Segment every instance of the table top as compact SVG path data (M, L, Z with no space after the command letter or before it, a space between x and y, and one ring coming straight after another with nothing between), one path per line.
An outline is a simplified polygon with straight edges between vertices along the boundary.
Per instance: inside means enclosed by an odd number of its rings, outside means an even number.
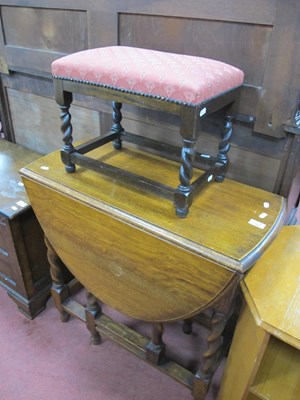
M248 303L258 325L265 329L273 335L295 347L300 349L300 226L285 226L269 248L249 273L242 284L242 288Z
M75 199L113 217L176 246L236 271L244 272L251 267L276 236L284 223L285 213L285 202L282 197L266 191L227 179L222 183L213 182L194 198L188 217L184 219L176 217L174 207L170 201L148 191L139 189L133 184L128 185L99 173L80 167L72 174L66 173L58 151L32 162L20 171L23 176ZM89 153L89 156L118 167L174 187L178 186L178 163L132 148L125 147L120 151L115 151L110 143ZM195 170L195 178L203 171Z
M5 140L0 140L0 212L9 218L12 218L29 207L29 200L27 195L19 172L20 168L42 156L37 153Z

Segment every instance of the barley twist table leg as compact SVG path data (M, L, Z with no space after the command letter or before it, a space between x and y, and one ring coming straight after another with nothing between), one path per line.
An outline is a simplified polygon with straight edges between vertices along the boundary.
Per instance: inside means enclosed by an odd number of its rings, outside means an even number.
M66 268L61 259L59 258L49 240L45 236L45 241L47 248L47 256L50 266L50 274L53 282L52 285L51 292L54 303L56 307L60 313L60 317L63 323L69 321L70 315L63 309L62 304L69 296L69 291L67 286L64 282L63 275L63 270Z

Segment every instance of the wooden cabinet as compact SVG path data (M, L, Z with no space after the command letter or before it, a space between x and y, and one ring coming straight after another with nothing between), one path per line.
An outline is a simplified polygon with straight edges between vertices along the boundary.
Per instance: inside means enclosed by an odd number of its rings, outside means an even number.
M28 317L33 318L45 307L45 303L50 294L50 282L49 269L42 230L32 210L19 174L19 169L25 165L40 157L40 155L4 140L0 140L0 285L6 289L9 295L16 303L20 311Z
M272 245L258 262L241 284L246 301L241 312L226 366L218 400L257 400L261 399L276 400L294 400L299 398L300 388L300 319L299 315L300 289L299 281L300 273L300 226L284 227Z
M259 368L253 383L249 389L249 394L247 398L249 400L253 398L257 400L261 399L282 400L293 400L297 399L300 393L300 352L288 344L272 336L266 348Z

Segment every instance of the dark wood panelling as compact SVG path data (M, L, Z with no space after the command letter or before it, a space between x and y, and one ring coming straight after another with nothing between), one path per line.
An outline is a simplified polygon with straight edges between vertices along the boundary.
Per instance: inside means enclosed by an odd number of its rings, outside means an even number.
M87 48L88 37L87 30L87 17L85 11L71 10L64 10L18 7L1 7L6 60L10 68L19 67L41 70L50 73L50 65L52 60L67 54L82 50Z
M289 124L294 116L299 103L300 89L300 49L299 45L300 41L300 4L299 0L279 1L271 42L268 54L268 60L266 69L262 95L257 106L257 120L255 126L255 131L277 137L284 137L283 124Z
M286 133L279 127L290 118L290 111L295 109L297 100L294 95L287 101L287 92L276 93L274 81L268 88L268 80L272 73L267 73L270 65L276 64L277 58L269 60L275 49L268 49L274 41L274 31L279 37L283 25L287 28L287 17L292 11L295 0L286 2L278 1L290 11L281 12L277 6L278 0L251 1L247 0L215 0L210 2L190 0L183 2L176 0L155 2L143 0L119 1L66 1L62 4L54 0L50 6L46 0L34 1L0 1L5 40L5 61L12 69L28 71L35 70L41 73L49 72L51 61L61 55L91 47L118 44L126 44L215 58L231 63L243 69L246 73L245 88L242 92L237 111L244 114L257 116L255 131L277 137L284 137ZM286 70L275 78L278 87L284 83L290 71ZM295 48L296 35L290 44L290 51ZM277 112L278 104L284 106ZM266 97L273 101L265 101Z
M245 24L230 22L178 18L140 15L132 14L119 14L119 44L124 45L133 46L204 57L215 59L231 64L243 70L246 77L245 81L246 85L260 86L263 82L267 51L272 31L272 27L250 24ZM235 40L238 36L239 40Z
M83 11L63 10L21 7L16 8L10 7L2 7L2 15L5 43L7 45L19 47L24 47L38 50L42 50L65 53L71 53L80 49L85 49L87 46L87 28L86 13ZM77 27L80 26L80 31Z
M16 143L21 144L25 147L32 149L42 154L46 154L62 147L62 138L60 128L59 110L54 100L28 93L7 88L7 91L10 107L15 139ZM99 115L97 111L87 110L81 107L72 106L72 118L76 140L82 140L98 134L100 130L99 123ZM31 121L35 121L34 125Z
M120 0L116 0L112 2L108 0L103 0L101 3L101 9L106 13L130 13L154 15L169 16L214 20L225 21L236 21L246 23L252 23L266 25L273 25L276 13L276 8L278 0L253 0L250 2L247 0L232 0L215 0L210 2L203 0L187 0L183 2L179 0L163 0L159 1L137 0L126 1Z
M288 142L287 140L285 155L282 159L278 176L274 191L288 198L288 208L292 209L298 204L300 197L300 135L288 135Z
M255 116L258 99L261 91L267 59L267 52L273 27L262 25L246 24L230 22L155 16L119 13L119 44L123 45L153 49L170 52L199 56L219 60L236 66L245 72L245 85L240 96L247 101L239 101L237 112Z
M4 55L5 44L4 43L4 38L3 34L0 34L0 72L3 73L8 73L8 68L6 59ZM1 17L0 20L0 32L3 32L2 19Z

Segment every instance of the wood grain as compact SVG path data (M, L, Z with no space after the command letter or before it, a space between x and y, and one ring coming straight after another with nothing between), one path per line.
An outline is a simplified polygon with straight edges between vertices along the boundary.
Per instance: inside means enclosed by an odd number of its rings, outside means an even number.
M45 308L45 304L50 294L50 277L44 241L44 234L32 210L18 171L21 167L37 159L40 155L4 140L0 140L0 283L17 305L21 312L31 319Z
M299 289L300 265L300 226L285 226L273 243L241 283L246 302L242 308L225 370L218 400L230 398L238 400L251 399L294 400L299 397L300 385L300 341L299 328L300 324L299 315L300 293Z
M33 208L46 234L59 256L79 281L95 296L116 309L138 319L153 321L185 319L208 307L226 288L235 277L235 270L241 272L251 266L277 233L283 220L284 201L282 197L228 180L221 184L212 184L198 196L191 208L191 214L184 221L176 217L171 202L133 185L125 185L116 180L80 167L75 174L69 174L65 172L57 151L22 169L22 174ZM177 185L178 164L131 148L115 151L109 144L90 152L94 157L154 180L159 180L166 184ZM263 207L264 202L268 202L269 208L264 230L248 223Z
M22 167L31 162L40 158L40 154L29 150L24 151L21 146L13 145L9 142L1 139L0 144L0 205L1 213L10 218L11 218L24 210L29 208L29 200L25 189L22 185L22 181L18 171ZM19 206L16 202L22 202L23 207Z
M26 180L26 188L32 201L33 206L46 234L60 257L77 279L100 300L114 308L132 317L143 320L165 320L183 319L198 312L218 295L233 277L233 273L213 263L149 235L102 212L42 186Z
M249 299L249 304L256 309L257 322L265 329L273 335L295 347L300 349L300 333L299 329L300 323L300 288L299 284L300 274L300 226L290 226L283 228L279 236L258 262L253 270L248 274L242 287ZM266 282L268 286L268 293L265 292Z
M300 352L298 352L290 346L273 337L272 337L264 355L262 362L256 376L254 383L251 387L250 392L258 396L259 399L264 398L279 400L294 400L299 397L300 389Z
M16 143L21 144L26 147L34 150L39 153L44 154L51 152L60 148L62 143L61 133L60 128L59 111L57 106L53 100L45 97L8 88L7 92L11 107L10 109L12 121L14 125L14 134ZM74 132L78 140L83 140L88 138L92 134L98 133L100 129L99 124L99 115L97 111L87 110L75 105L72 108L72 121L74 125ZM40 122L32 125L32 120ZM32 118L27 118L29 114Z
M60 153L56 152L38 161L28 169L22 171L23 174L45 185L46 180L48 186L55 190L64 191L63 187L68 187L71 196L83 203L92 203L94 207L123 220L135 226L144 231L180 246L194 253L205 257L233 269L244 271L252 265L277 234L284 219L284 199L271 193L226 179L222 184L213 183L200 193L196 198L191 208L191 216L182 222L175 217L173 206L169 201L134 186L123 185L100 174L79 168L75 174L66 174L63 167L60 163ZM90 153L91 157L101 160L110 164L174 187L178 185L178 163L131 148L126 148L120 152L114 151L108 144ZM256 220L264 210L267 214L266 218L262 221L265 226L261 229L248 223L252 219ZM48 171L40 170L43 165L48 166ZM264 209L264 204L268 205L268 209ZM198 174L195 170L195 179Z
M300 16L300 3L296 0L291 0L287 2L278 1L276 20L274 25L273 32L268 51L268 61L266 66L264 82L263 83L264 90L257 106L257 120L254 128L256 132L260 132L275 137L283 137L282 124L293 124L294 115L299 104L299 94L296 87L299 86L299 64L292 61L299 58L300 53L298 44L300 39L300 28L298 23ZM285 90L284 95L280 87L284 86Z
M255 321L248 307L244 303L240 314L240 318L236 327L234 337L228 358L227 359L226 366L217 400L229 400L229 394L230 396L230 400L244 400L248 399L247 394L247 389L252 383L254 379L264 352L269 340L269 334L256 326Z

